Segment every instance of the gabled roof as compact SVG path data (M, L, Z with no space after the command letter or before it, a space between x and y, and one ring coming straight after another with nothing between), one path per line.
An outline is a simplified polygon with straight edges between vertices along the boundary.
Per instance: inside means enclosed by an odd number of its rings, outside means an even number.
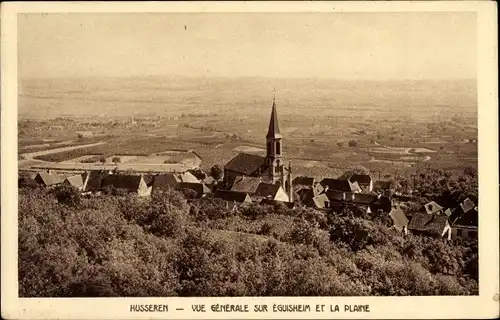
M313 186L313 190L314 190L316 195L317 195L324 191L324 190L323 186L319 183L315 182Z
M155 176L156 175L146 174L142 176L144 177L143 178L145 182L148 187L153 185L154 180Z
M477 228L478 226L478 214L477 209L473 208L467 211L467 212L460 215L453 221L452 226L455 227L460 227Z
M201 183L182 182L177 185L178 190L185 189L189 189L194 191L197 195L197 197L201 197L203 195L211 192L211 190L205 185Z
M180 184L180 178L176 175L171 173L167 173L165 174L159 174L155 176L154 175L153 184L153 188L159 188L168 186L168 187L172 188L176 188L178 184L179 182Z
M325 208L325 202L329 201L328 200L328 196L327 198L326 194L322 194L311 199L314 204L317 209Z
M460 205L460 206L465 214L466 213L470 210L474 209L475 206L473 202L468 198L466 198Z
M300 186L298 185L309 187L313 187L315 180L313 177L299 176L293 179L293 185L296 186Z
M341 191L351 192L352 191L356 191L359 189L359 185L355 184L355 185L348 180L340 179L324 178L320 183L324 189L328 186L329 191L330 190Z
M180 182L189 183L198 183L201 181L195 177L192 173L188 172L183 172L185 173L180 174L179 177Z
M424 205L425 209L428 215L429 214L433 214L443 209L444 208L435 202L433 201L430 202Z
M350 182L356 182L359 184L369 184L372 180L372 179L369 175L361 174L353 174L349 179Z
M206 176L202 181L203 184L213 184L217 181L211 176Z
M89 172L88 171L87 185L86 183L85 190L87 191L91 190L100 189L101 188L102 180L109 175L106 171L94 170Z
M432 215L425 213L417 212L413 214L408 226L408 230L423 231L441 235L448 221L448 217L444 215Z
M313 204L313 198L318 195L316 193L315 195L314 189L306 188L304 188L297 191L297 194L299 198L302 203L308 206Z
M392 219L395 227L401 228L408 225L409 220L408 219L405 215L401 209L399 209L393 208L389 214L389 215Z
M78 188L82 188L83 186L84 180L81 174L77 174L79 175L74 175L66 178L64 182L74 187Z
M277 184L274 184L260 183L257 188L254 194L254 196L258 197L269 198L274 199L281 186Z
M44 171L40 171L36 176L34 180L45 185L46 186L50 186L62 183L66 178L66 176L62 175L54 174L50 174Z
M249 193L251 194L255 193L260 183L262 182L260 178L255 177L251 177L241 176L236 178L231 188L229 189L232 191Z
M102 179L101 187L104 188L108 186L112 186L117 189L125 189L131 191L137 191L141 182L144 178L140 175L131 175L117 174L113 174L107 176Z
M265 162L265 157L257 155L242 153L240 153L232 159L225 165L224 169L229 170L240 173L244 175L250 175L256 172L264 166Z
M215 198L218 198L227 201L234 201L239 203L246 202L252 202L251 198L250 197L247 193L242 192L238 192L226 190L217 190L214 195Z
M377 210L383 210L384 212L388 212L391 210L392 202L390 198L389 197L381 196L376 196L376 200L370 204L372 210L376 211Z
M379 181L375 181L374 185L374 189L376 187L381 189L384 190L389 190L391 186L391 181L385 181L377 180Z
M266 136L266 138L280 138L282 137L279 126L277 113L276 108L275 101L273 98L273 103L272 108L269 125L268 132Z

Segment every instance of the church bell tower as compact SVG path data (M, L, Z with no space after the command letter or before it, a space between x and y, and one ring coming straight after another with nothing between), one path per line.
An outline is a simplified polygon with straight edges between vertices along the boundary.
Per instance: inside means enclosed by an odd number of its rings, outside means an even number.
M273 101L271 115L269 125L268 132L266 136L266 162L269 167L269 179L274 183L282 179L283 179L284 171L282 152L282 136L280 132L276 108L275 100L275 96L273 96Z

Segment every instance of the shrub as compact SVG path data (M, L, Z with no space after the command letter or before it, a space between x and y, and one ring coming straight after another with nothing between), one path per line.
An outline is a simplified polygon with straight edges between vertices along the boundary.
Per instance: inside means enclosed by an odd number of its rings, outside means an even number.
M358 142L355 140L349 140L348 145L350 147L358 147Z

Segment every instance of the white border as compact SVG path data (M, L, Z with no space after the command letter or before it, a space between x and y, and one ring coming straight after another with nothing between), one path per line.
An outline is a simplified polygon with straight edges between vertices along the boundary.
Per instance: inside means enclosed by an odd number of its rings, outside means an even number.
M1 148L2 274L2 318L13 319L112 319L150 319L173 318L183 319L200 317L205 319L236 318L401 318L462 318L493 318L499 316L499 302L494 300L494 295L499 293L499 261L498 151L497 32L496 2L477 1L405 2L355 2L183 2L167 3L147 2L143 3L131 2L109 3L102 2L56 3L52 2L2 3L1 30L1 75L2 87ZM479 244L480 275L479 280L480 296L474 297L314 297L275 298L269 297L247 298L151 298L19 299L17 291L17 82L17 27L16 14L23 12L339 12L378 12L431 11L473 11L477 13L478 56L479 191L480 197ZM190 312L190 304L229 303L267 304L280 303L340 304L370 304L370 313L249 313L235 314L206 312L197 314ZM169 303L171 311L167 313L129 313L129 304ZM175 311L175 307L184 307L186 311Z

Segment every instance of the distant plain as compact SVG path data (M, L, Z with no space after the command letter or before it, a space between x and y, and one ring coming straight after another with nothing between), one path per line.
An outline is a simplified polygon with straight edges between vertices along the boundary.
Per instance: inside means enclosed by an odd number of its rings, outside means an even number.
M65 161L86 155L147 154L177 149L194 149L202 158L202 169L208 169L215 163L222 165L241 150L259 153L264 146L274 88L281 129L284 136L285 159L292 161L295 175L334 176L350 165L363 165L383 178L427 166L459 171L467 167L477 167L477 84L475 80L431 80L381 81L312 79L224 78L150 77L122 78L84 78L20 79L18 88L19 154L39 144L39 149L51 148L51 140L56 142L72 140L79 143L105 141L105 144L64 154L48 160ZM77 136L81 131L90 133L91 137Z

